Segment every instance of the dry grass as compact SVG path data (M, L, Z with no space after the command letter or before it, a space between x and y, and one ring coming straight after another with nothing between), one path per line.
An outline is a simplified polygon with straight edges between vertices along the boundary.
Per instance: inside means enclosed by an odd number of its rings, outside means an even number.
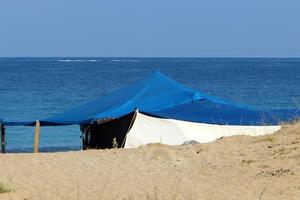
M0 194L5 193L13 192L12 191L12 189L5 184L1 182L0 183Z

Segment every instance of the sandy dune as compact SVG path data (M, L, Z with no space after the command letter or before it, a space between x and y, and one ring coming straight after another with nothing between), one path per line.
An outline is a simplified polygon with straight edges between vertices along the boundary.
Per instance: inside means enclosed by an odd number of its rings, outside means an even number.
M130 200L137 199L226 199L300 199L300 123L293 126L285 128L276 134L262 137L255 137L237 136L221 139L213 143L181 146L168 146L157 144L153 144L134 149L93 150L76 152L58 153L25 154L12 154L0 155L0 162L1 166L0 179L4 186L14 191L0 194L0 199L86 199L126 199Z

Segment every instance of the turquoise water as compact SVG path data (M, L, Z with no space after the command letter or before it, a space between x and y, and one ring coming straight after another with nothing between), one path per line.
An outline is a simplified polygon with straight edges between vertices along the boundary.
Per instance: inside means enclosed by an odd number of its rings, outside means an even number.
M300 59L279 59L231 58L0 58L0 117L8 121L20 121L44 118L60 112L96 97L105 95L121 87L131 83L150 74L153 70L159 70L177 81L207 93L236 103L252 105L262 108L298 108L300 104ZM80 132L78 126L67 126L65 127L42 127L40 143L42 150L49 151L76 149L80 148ZM32 151L34 127L7 127L7 145L8 151Z

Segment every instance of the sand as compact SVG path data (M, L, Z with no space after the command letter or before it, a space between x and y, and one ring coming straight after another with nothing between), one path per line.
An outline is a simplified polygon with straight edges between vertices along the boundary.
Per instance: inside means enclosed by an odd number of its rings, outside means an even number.
M236 136L221 139L209 144L202 144L178 146L169 146L158 144L151 144L135 149L92 150L75 152L28 154L12 154L0 155L0 180L6 188L13 189L9 192L0 194L0 199L63 199L126 199L130 200L147 199L159 200L164 199L252 199L300 199L300 122L292 126L284 128L276 134L259 137Z

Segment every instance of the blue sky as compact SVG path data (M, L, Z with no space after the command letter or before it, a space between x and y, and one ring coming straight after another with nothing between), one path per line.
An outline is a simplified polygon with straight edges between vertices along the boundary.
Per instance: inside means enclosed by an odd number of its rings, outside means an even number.
M108 56L175 57L300 57L300 0L253 0L249 1L239 0L150 0L47 0L0 0L0 56Z

